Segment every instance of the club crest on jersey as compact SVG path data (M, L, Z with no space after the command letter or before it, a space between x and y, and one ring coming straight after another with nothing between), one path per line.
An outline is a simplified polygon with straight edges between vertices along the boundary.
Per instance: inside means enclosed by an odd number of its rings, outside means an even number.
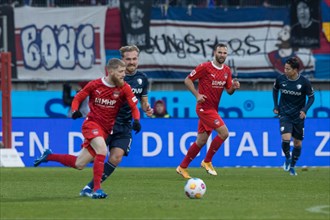
M143 79L139 78L138 77L137 82L139 85L142 85L142 80Z
M228 77L228 73L225 73L224 76L225 79L229 78Z
M114 91L113 94L113 98L117 99L119 97L120 93L120 91Z
M303 85L299 84L295 86L298 87L296 88L300 90L302 86Z

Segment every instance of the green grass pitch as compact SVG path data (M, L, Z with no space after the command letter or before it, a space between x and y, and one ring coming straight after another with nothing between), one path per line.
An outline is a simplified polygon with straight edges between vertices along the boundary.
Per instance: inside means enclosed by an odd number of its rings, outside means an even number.
M1 197L0 206L0 219L154 219L275 219L330 219L330 168L309 168L307 172L297 167L298 176L291 176L279 168L217 168L219 175L215 177L209 175L201 168L189 168L191 176L203 179L207 186L207 191L202 199L190 199L185 196L183 189L186 181L175 172L175 168L117 168L116 172L106 181L102 184L102 188L109 194L108 198L97 200L79 197L80 190L90 179L92 175L92 169L90 168L80 171L69 168L61 168L40 167L36 168L0 168Z

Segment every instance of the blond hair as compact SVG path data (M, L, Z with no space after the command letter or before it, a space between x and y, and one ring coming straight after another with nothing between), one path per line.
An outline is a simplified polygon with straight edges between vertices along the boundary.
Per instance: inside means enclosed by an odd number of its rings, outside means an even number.
M107 69L113 69L111 70L118 69L120 67L126 67L125 61L124 63L122 60L121 60L117 58L113 58L109 60L107 64Z
M129 52L136 51L139 55L140 51L139 48L135 45L127 45L129 46L124 46L119 49L121 56L122 58L124 55L124 53Z

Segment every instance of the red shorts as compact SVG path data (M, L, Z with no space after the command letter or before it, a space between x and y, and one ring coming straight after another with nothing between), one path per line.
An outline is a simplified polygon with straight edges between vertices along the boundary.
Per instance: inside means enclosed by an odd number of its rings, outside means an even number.
M106 140L108 133L103 130L101 126L99 126L96 122L85 120L82 126L82 133L84 137L84 142L82 143L82 147L87 149L92 156L94 157L96 156L96 152L95 151L90 144L91 140L97 137L102 137Z
M224 125L226 125L225 124L220 116L217 111L212 109L208 110L197 109L197 111L196 112L199 118L198 127L198 133L202 133L207 132L208 135L210 135L212 131Z

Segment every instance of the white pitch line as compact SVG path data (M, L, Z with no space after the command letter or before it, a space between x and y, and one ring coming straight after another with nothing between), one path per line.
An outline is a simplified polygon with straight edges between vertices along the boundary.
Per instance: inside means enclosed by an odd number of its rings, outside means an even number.
M316 213L320 213L329 215L330 213L330 205L322 205L320 206L314 206L306 209L307 211Z

